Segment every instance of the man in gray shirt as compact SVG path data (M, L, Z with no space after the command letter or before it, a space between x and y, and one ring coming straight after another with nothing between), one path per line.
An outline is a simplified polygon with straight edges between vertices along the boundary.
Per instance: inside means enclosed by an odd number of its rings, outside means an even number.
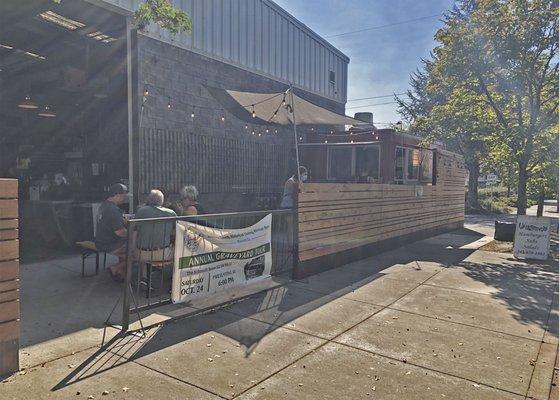
M151 262L169 261L173 259L174 251L171 241L171 236L173 232L175 220L167 222L156 222L140 224L138 228L137 245L139 252L138 256L140 263ZM150 191L146 200L146 205L139 208L135 215L135 219L163 218L168 217L177 217L176 213L168 208L162 207L164 200L164 196L162 192L154 189Z

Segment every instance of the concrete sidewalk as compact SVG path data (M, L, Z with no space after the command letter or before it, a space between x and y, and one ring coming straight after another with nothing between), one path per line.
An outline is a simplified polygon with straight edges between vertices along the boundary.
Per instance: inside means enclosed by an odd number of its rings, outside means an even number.
M558 343L559 313L557 294L559 267L558 262L536 263L518 262L509 254L475 250L489 240L479 233L466 229L429 239L303 280L292 282L214 312L152 327L145 338L132 335L113 339L106 348L86 347L23 371L0 384L0 399L51 398L55 399L104 398L151 399L410 399L549 399L559 399L559 393L551 392Z

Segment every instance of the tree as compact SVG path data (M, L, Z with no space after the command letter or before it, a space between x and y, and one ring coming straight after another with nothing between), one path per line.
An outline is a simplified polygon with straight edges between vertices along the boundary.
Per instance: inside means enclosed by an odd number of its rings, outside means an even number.
M155 23L161 27L168 30L174 34L181 33L191 33L192 26L190 18L185 12L174 7L170 0L145 0L145 3L140 4L139 8L135 13L135 20L139 30L144 30L150 23Z
M478 180L486 148L481 138L488 129L488 120L484 115L484 109L478 99L479 95L469 89L468 82L457 80L451 75L445 73L444 62L440 48L436 48L431 55L431 61L423 60L423 68L412 75L410 83L413 88L407 92L406 98L396 98L399 105L399 111L405 119L413 122L409 131L423 137L430 142L437 140L445 142L449 149L461 153L464 157L466 166L469 172L468 189L468 205L473 208L478 208Z
M461 92L452 90L460 99L459 104L475 106L480 125L486 127L481 134L476 133L490 151L492 159L515 165L518 176L517 190L518 196L517 206L519 215L526 213L528 180L541 170L550 154L551 147L558 145L559 108L559 33L557 29L559 18L559 0L460 0L454 10L446 15L444 27L438 31L435 38L439 44L435 49L432 70L438 72L440 78L429 76L430 80L437 83L437 79L457 85ZM457 118L456 109L448 108L450 100L444 99L447 110ZM433 89L438 90L436 84Z
M490 132L486 140L494 153L517 163L518 179L518 214L525 214L527 202L527 184L530 177L544 162L551 143L556 145L558 132L554 129L559 121L558 109L559 105L559 33L557 29L559 18L559 2L555 0L463 0L456 19L440 37L444 46L448 48L449 63L459 71L468 71L468 76L472 75L491 113L501 128Z

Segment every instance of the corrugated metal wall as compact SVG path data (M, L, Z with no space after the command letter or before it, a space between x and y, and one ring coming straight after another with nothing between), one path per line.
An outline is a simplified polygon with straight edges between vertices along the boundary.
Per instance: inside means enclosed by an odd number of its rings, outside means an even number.
M278 80L292 83L301 88L340 102L345 103L347 94L347 68L350 59L270 0L172 0L175 5L189 14L194 22L192 35L181 34L173 36L168 32L157 27L151 27L147 34L152 37L195 51L216 59L260 73ZM101 0L107 3L129 10L135 10L141 0ZM330 83L330 71L335 72L335 84Z

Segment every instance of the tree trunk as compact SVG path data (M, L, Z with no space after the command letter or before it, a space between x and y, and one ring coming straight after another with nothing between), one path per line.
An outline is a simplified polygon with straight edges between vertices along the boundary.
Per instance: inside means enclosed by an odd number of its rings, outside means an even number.
M559 180L558 182L557 192L556 203L556 212L559 213Z
M468 192L467 201L470 208L475 209L479 208L478 195L478 181L480 170L479 163L475 162L466 164L469 171Z
M545 194L545 189L543 186L540 190L540 192L538 197L537 212L537 216L542 218L544 210Z
M527 179L528 175L527 171L527 167L524 163L520 162L519 164L518 187L517 194L518 192L517 205L517 215L526 215L527 201L527 191L526 193L527 185Z

